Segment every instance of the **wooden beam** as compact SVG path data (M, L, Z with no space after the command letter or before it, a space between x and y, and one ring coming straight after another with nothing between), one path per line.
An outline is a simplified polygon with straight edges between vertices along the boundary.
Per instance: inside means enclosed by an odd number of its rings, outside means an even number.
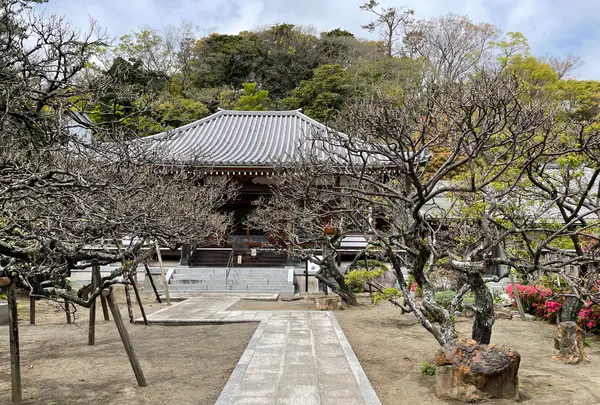
M158 242L155 243L155 244L157 255L161 272L161 276L165 292L166 299L167 301L167 305L171 305L170 295L169 294L167 282L165 272L159 245L158 246Z
M9 308L9 334L10 348L11 370L12 392L12 403L18 403L22 401L21 377L20 368L19 337L18 328L17 302L16 295L16 283L13 279L9 286L7 295Z
M132 368L139 386L142 387L146 387L147 383L136 354L130 337L123 321L111 288L109 288L101 292L106 298L114 320L119 333Z

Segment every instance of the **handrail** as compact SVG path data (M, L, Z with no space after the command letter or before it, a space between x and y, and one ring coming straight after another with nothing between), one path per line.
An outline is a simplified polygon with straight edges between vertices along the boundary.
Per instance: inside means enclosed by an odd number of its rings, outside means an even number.
M227 290L228 284L228 280L231 268L233 265L233 259L234 251L232 247L227 264L226 271L226 277L225 290Z

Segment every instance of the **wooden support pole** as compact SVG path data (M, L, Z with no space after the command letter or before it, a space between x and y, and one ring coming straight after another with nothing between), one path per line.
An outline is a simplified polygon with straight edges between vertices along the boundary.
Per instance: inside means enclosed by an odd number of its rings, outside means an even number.
M131 298L129 290L129 285L127 282L124 286L125 292L126 302L128 313L130 323L134 323L134 316L132 306Z
M147 383L137 357L130 337L124 324L111 288L103 291L102 294L107 298L108 304L122 341L129 360L135 375L137 382L140 387L146 387Z
M509 276L513 291L513 296L517 304L521 319L526 322L526 318L518 292L512 271L510 271Z
M147 264L144 264L146 273L146 277L150 280L150 283L154 292L156 296L156 299L158 303L162 303L162 301L160 297L160 295L156 287L152 276L150 272L150 270Z
M100 300L102 308L103 316L105 321L109 321L110 320L108 307L107 305L106 298L102 295L100 295ZM97 265L92 267L92 272L93 272L95 276L97 281L97 285L100 285L102 277L101 278L101 273L99 264Z
M65 308L67 323L70 324L72 323L71 314L69 307L69 301L65 298L64 300Z
M89 312L89 318L88 341L88 345L95 345L95 329L96 307L96 299L94 299L90 307ZM96 290L100 282L100 280L96 277L99 272L99 264L97 260L93 260L92 265L92 269L91 286L92 294Z
M11 368L12 390L12 403L18 403L22 401L21 379L20 366L19 340L18 325L16 290L16 281L13 279L8 287L8 293L7 295L9 307L9 334L10 348Z
M165 292L166 299L167 301L167 305L171 306L171 302L166 278L164 267L160 250L158 243L155 244L156 248L157 256L158 259L161 272L161 276Z
M31 296L30 297L30 323L31 325L35 325L36 323L36 301L35 297Z
M138 303L143 320L145 325L148 325L148 321L147 318L139 292L136 282L134 278L130 273L129 278L129 279L132 285L136 298L137 303Z

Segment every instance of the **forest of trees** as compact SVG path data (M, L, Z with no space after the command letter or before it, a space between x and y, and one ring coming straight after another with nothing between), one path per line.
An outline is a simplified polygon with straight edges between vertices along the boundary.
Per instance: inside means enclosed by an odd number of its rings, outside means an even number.
M186 124L216 112L218 108L242 110L287 110L301 108L305 114L319 121L329 122L348 105L379 91L391 94L398 93L408 83L418 81L424 61L433 62L448 76L456 80L465 77L471 67L498 54L497 50L502 48L513 69L536 80L565 91L568 97L579 96L584 100L597 96L598 83L568 80L579 63L577 58L534 57L524 37L518 33L502 34L498 28L486 23L474 23L464 16L450 15L426 21L414 20L412 10L382 9L373 0L360 7L375 20L364 26L365 32L353 33L340 28L320 33L311 28L283 23L234 35L214 33L203 37L198 34L199 28L187 22L178 26L145 28L97 46L93 62L88 67L85 78L96 86L102 82L102 90L91 99L80 100L79 106L96 124L117 127L129 136L144 136ZM378 31L381 40L366 40L359 37L369 31ZM447 54L443 52L450 41L452 45Z
M410 23L413 41L424 22L410 22L405 11L397 25L389 28L393 32L382 32L382 41L364 40L341 28L319 34L310 28L283 23L254 31L245 31L235 35L214 33L204 37L197 35L198 27L188 23L173 27L148 28L125 35L113 44L98 47L95 62L89 66L87 80L103 82L103 91L92 100L81 101L80 106L96 124L116 125L131 136L144 136L191 122L216 112L218 108L244 110L287 110L300 108L309 116L320 121L328 121L346 105L377 88L392 92L412 76L419 63L419 55L411 55L408 39L396 43L396 36L403 35ZM364 28L375 31L386 16L377 14L377 20ZM492 30L486 25L475 25L465 20L473 30ZM394 8L391 13L402 13ZM366 3L365 10L370 11Z

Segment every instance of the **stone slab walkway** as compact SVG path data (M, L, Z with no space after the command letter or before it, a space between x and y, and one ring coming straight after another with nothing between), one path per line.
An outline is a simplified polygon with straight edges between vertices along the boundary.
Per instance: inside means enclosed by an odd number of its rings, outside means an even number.
M378 398L332 312L308 311L227 311L240 297L222 296L194 297L151 314L148 320L153 323L178 324L247 322L260 322L258 327L217 401L215 405L380 405Z

